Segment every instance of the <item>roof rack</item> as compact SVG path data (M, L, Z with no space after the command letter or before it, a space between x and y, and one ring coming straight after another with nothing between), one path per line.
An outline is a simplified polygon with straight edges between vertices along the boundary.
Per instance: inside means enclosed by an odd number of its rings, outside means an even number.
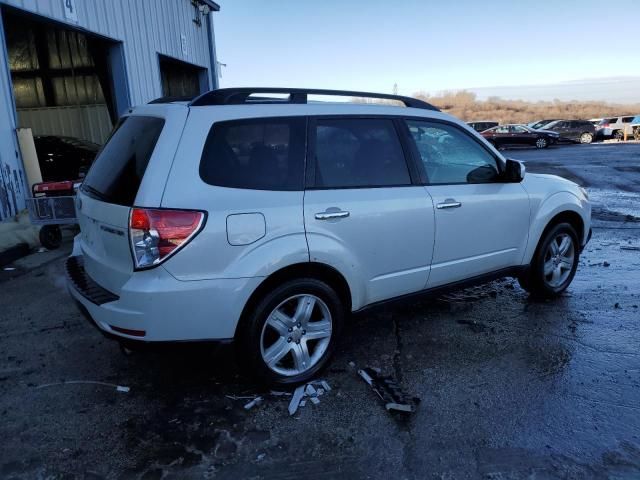
M166 96L152 100L147 104L161 104L179 102L190 102L196 97L192 96Z
M377 93L352 91L317 89L291 88L271 88L263 87L253 88L244 87L240 88L225 88L212 90L197 97L191 101L190 106L228 105L251 104L308 104L308 95L316 95L346 97L368 98L399 101L407 107L437 111L441 110L426 102L410 97ZM254 94L288 94L289 98L279 98L264 96L250 97Z

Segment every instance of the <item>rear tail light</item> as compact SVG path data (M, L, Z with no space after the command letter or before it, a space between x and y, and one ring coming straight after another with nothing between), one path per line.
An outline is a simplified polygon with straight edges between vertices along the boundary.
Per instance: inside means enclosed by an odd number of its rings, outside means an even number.
M204 213L199 211L181 210L132 208L130 215L129 233L134 262L136 269L142 269L156 266L175 253L192 239L201 229L204 223L205 217Z

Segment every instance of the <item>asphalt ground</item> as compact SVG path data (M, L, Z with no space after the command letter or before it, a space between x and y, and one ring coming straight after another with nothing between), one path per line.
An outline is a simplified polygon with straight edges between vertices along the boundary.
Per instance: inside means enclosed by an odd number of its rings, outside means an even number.
M640 145L591 145L505 151L506 156L525 161L528 171L560 174L586 185L594 202L594 237L583 254L573 285L559 300L542 302L532 299L512 280L504 280L443 297L350 318L332 365L322 376L333 389L290 416L287 411L289 397L272 395L238 375L230 349L182 349L124 356L116 343L105 339L80 316L65 290L62 261L69 249L28 256L0 273L0 478L210 478L233 479L257 478L556 479L640 479L640 251L628 249L640 246ZM415 414L390 414L355 370L367 365L395 378L408 395L420 398ZM258 394L265 402L247 411L243 406Z

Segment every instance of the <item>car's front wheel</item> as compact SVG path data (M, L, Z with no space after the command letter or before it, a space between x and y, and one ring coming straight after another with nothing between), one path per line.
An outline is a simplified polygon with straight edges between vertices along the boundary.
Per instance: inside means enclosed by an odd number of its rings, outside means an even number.
M519 283L524 289L537 296L548 297L557 296L567 289L574 277L579 262L579 248L578 237L573 227L567 223L560 223L549 229L541 240L530 265L525 272L519 278Z
M309 277L286 282L265 295L257 304L255 308L240 326L237 356L241 362L254 377L265 383L282 385L303 383L313 378L328 362L333 352L344 319L344 308L339 296L327 283Z
M588 144L592 143L593 139L593 135L591 133L585 132L586 133L582 133L580 137L580 143L584 144Z
M539 149L543 149L547 147L549 143L547 139L543 137L539 137L541 138L536 139L535 146Z

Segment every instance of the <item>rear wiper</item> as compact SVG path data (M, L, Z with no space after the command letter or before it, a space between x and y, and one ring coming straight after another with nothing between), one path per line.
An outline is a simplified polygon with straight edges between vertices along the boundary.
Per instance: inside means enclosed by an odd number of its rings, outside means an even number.
M100 200L108 200L108 197L104 194L93 187L90 186L85 183L83 183L81 187L80 186L81 190Z

